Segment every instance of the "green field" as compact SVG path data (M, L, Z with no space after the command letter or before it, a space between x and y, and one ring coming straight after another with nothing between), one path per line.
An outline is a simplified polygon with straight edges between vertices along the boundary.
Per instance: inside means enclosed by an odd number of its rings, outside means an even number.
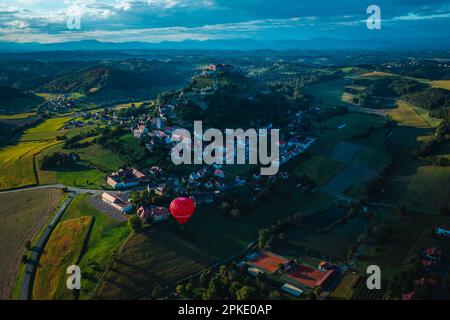
M85 241L89 234L93 218L89 216L86 216L60 222L56 227L49 239L40 258L38 267L35 275L32 296L34 300L63 300L76 298L75 291L67 289L66 282L67 279L66 268L71 265L77 265L85 246Z
M364 139L351 139L352 143L325 139L318 139L314 145L307 152L308 157L300 162L294 170L295 174L300 175L305 174L313 179L321 186L323 191L335 194L342 194L352 187L352 196L357 197L361 191L362 184L375 175L387 162L388 158L387 153L384 147L379 146L379 150L368 147L373 139L378 138L377 131ZM384 135L379 137L384 141Z
M321 155L316 155L299 164L294 170L293 173L299 176L306 175L314 179L314 180L318 185L322 185L326 182L338 172L341 168L343 164Z
M36 112L26 112L28 113L23 113L8 115L1 115L0 113L0 120L13 120L26 119L32 117L34 117L36 114Z
M318 135L319 137L337 140L344 140L356 138L369 132L370 128L377 129L383 128L385 123L384 119L380 117L366 114L356 113L349 113L337 116L336 116L319 123L314 123L314 127L319 130Z
M67 169L55 171L56 170L41 170L38 166L37 171L40 184L50 184L61 183L69 186L73 186L85 188L101 187L105 187L105 178L107 174L116 170L125 164L119 155L105 149L98 144L94 144L84 148L78 148L67 150L63 149L63 145L57 145L44 151L35 158L39 164L42 158L55 152L65 152L63 153L74 152L80 156L79 164Z
M342 99L344 91L344 87L347 85L347 81L341 79L332 80L321 82L315 84L309 85L305 87L305 92L313 96L317 99L321 100L325 105L337 106L346 105Z
M89 236L85 245L85 250L81 256L78 264L83 271L82 286L80 294L80 299L88 299L94 297L97 286L111 262L113 254L131 233L127 223L116 221L93 207L90 202L88 195L82 195L74 199L63 216L62 221L65 221L85 216L92 217L93 222Z
M325 233L321 233L317 231L310 230L306 228L299 228L290 230L288 234L288 241L284 250L292 254L296 253L301 254L310 255L323 260L329 260L330 258L340 261L345 261L348 250L350 246L356 243L357 238L364 230L367 220L361 217L357 217L347 221L345 224L338 225Z
M34 170L34 160L35 156L44 150L59 143L60 142L22 142L19 144L10 146L0 149L0 189L5 189L14 188L37 184L38 182Z
M450 168L446 167L430 166L421 166L417 160L405 156L399 169L396 171L395 175L388 179L386 186L386 195L382 198L389 203L395 205L406 204L411 207L426 210L431 210L437 212L444 206L450 206L450 199L448 195L450 194Z
M32 241L54 211L61 197L61 191L54 189L46 189L44 190L29 190L18 193L0 194L0 201L2 204L0 211L0 299L4 299L11 298L11 291L14 285L21 258L25 251L25 242L28 240Z
M53 118L49 119L38 125L25 131L23 135L21 136L20 141L27 141L48 140L54 140L59 133L58 133L63 127L66 122L73 118L67 117L63 117L61 118Z

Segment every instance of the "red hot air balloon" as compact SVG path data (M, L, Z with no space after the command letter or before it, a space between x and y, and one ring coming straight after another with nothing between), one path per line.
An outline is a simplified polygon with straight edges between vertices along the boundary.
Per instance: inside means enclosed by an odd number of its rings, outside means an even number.
M188 221L194 212L195 210L195 205L194 201L189 198L184 197L180 197L175 199L171 202L169 209L172 215L179 223L183 225L184 224Z

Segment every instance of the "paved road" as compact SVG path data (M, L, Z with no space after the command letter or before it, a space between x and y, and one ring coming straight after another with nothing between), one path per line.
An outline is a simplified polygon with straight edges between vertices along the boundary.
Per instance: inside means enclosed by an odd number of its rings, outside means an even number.
M41 253L44 247L54 228L70 203L76 194L71 193L68 198L63 204L54 217L50 223L46 228L40 237L36 245L33 247L31 255L27 264L24 276L22 280L19 296L19 300L28 300L30 297L34 274L36 270L36 265L38 264Z
M118 195L126 193L130 191L129 189L108 190L104 189L87 189L67 186L60 184L50 184L48 185L40 185L28 187L23 187L15 189L10 190L6 190L0 191L0 194L4 194L17 193L28 190L38 190L51 188L58 189L67 189L67 191L72 193L77 194L89 193L95 195L101 195L104 191L109 193ZM148 188L143 186L141 187L137 187L133 190L139 192ZM150 189L154 189L157 187L150 187Z
M37 186L20 188L11 190L0 191L0 193L6 194L9 193L16 193L21 192L27 190L36 190L52 188L58 189L62 189L67 188L68 191L76 194L85 193L100 194L107 190L97 189L85 189L73 187L68 187L64 185L60 184L54 184L50 185L41 185ZM108 190L108 192L118 192L116 191L110 191Z

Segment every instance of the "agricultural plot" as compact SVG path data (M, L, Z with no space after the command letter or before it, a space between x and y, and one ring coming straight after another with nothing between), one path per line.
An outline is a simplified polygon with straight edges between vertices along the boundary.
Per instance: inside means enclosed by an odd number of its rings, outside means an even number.
M104 186L106 174L111 172L124 165L124 161L117 154L105 149L98 144L94 144L84 148L78 148L67 150L63 149L62 145L57 145L44 151L36 157L38 178L41 184L50 184L61 183L69 186L73 186L85 188L100 187ZM76 166L62 170L40 170L39 164L43 157L56 152L65 152L63 153L74 152L80 156L80 160Z
M56 208L61 197L61 191L54 189L46 189L44 190L28 190L17 193L0 194L0 201L2 205L0 208L0 299L4 299L11 298L11 291L15 281L21 257L25 252L25 242L28 240L32 241Z
M16 145L8 146L0 150L0 189L16 188L36 184L38 183L35 171L34 161L35 156L44 150L59 143L60 142L23 142Z
M79 259L78 264L83 271L82 286L79 298L82 299L94 298L98 285L111 262L114 253L117 252L120 246L130 234L130 230L126 222L118 221L98 210L92 204L88 195L81 195L74 199L70 205L62 218L62 222L79 218L86 217L92 218L91 232L85 242L85 249Z
M396 121L402 126L407 126L419 128L424 127L428 127L429 125L414 109L410 104L404 101L398 101L396 109L391 109L388 113L392 119Z
M314 123L314 125L319 131L318 136L322 138L337 140L346 140L358 138L365 135L369 136L372 130L377 130L384 127L385 123L385 119L377 116L359 113L349 113L337 116L336 116L319 123Z
M67 289L66 282L67 279L66 268L71 265L77 264L83 251L85 245L85 241L88 236L93 219L92 217L86 216L60 222L56 227L47 243L39 261L39 265L36 272L32 294L32 298L39 300L71 299L76 298L75 291Z
M448 193L450 195L450 170L448 167L428 166L423 166L413 156L414 151L418 149L421 142L425 141L432 136L434 130L409 104L399 101L397 109L392 110L393 116L400 124L392 133L389 139L395 152L400 155L400 165L393 176L389 179L386 188L387 192L384 198L389 203L397 205L405 203L414 208L435 211L439 211L442 206L449 205Z
M323 213L317 215L306 221L304 223L315 228L322 229L324 229L333 224L339 220L345 217L348 211L348 209L343 207L336 206L327 210Z
M382 200L395 205L406 204L413 208L427 210L431 210L437 212L444 206L450 206L450 200L448 195L450 194L450 170L448 167L428 166L420 166L416 159L406 157L402 157L402 165L392 177L388 181L386 185L386 194Z
M368 180L376 175L377 171L369 168L365 166L358 165L353 163L349 163L335 176L325 185L322 188L323 191L328 192L332 194L341 194L352 185L358 184Z
M342 100L342 96L344 92L344 88L347 84L347 81L340 79L336 79L334 80L326 81L311 85L305 87L305 92L311 95L320 100L326 105L336 106L340 106L346 104Z
M299 175L305 174L313 179L321 186L323 191L335 194L341 194L346 192L346 190L353 186L359 185L371 178L384 166L388 159L385 149L380 144L379 149L374 149L370 148L370 142L374 137L370 136L364 139L352 140L352 143L341 141L338 142L325 139L319 139L307 153L308 157L300 162L294 170L294 174ZM380 137L383 142L385 137ZM361 191L356 190L357 193Z
M305 174L313 179L318 185L322 185L328 181L332 177L342 168L342 164L327 157L320 155L316 155L300 163L292 172L298 176L301 176Z
M58 133L63 127L66 122L73 118L67 117L62 117L60 118L53 118L49 119L38 125L25 131L23 135L20 137L20 141L25 142L29 141L50 140L54 140L59 133Z
M341 280L337 287L332 291L328 297L329 298L335 300L349 300L352 298L355 287L356 286L360 276L356 274L348 272L347 272Z
M182 239L176 236L158 228L158 230L153 230L139 234L135 234L127 241L114 261L105 278L100 287L98 297L102 299L136 299L151 294L152 288L158 285L163 286L171 284L182 278L190 275L213 263L212 259Z
M349 247L356 243L357 237L363 232L367 222L367 220L359 216L348 220L344 224L340 224L329 230L325 233L320 233L307 227L302 227L289 231L287 239L286 250L312 256L327 261L331 258L341 261L345 261ZM332 218L325 217L321 222L323 224L331 222Z

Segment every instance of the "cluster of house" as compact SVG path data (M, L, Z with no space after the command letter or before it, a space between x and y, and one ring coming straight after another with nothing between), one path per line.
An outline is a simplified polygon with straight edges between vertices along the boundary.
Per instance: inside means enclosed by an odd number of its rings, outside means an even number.
M191 173L184 179L187 184L190 188L204 188L208 190L214 189L224 189L226 186L224 181L225 173L221 170L222 166L215 164L211 166L204 166L197 170Z
M311 146L314 142L316 138L310 137L306 137L298 135L286 142L284 140L280 140L279 144L280 148L280 164L283 164L295 157L296 157L302 153Z
M142 220L144 224L148 224L152 222L157 223L155 222L160 222L168 219L170 215L168 208L164 207L156 206L145 207L147 206L140 206L142 207L138 208L137 213L138 217Z
M157 131L164 132L171 128L165 128L165 124L169 118L173 117L173 112L175 107L171 105L159 105L157 111L157 116L151 117L146 116L146 117L138 119L138 121L131 125L130 129L135 138L141 139L147 136L152 137L158 137ZM166 135L170 137L171 133L163 135L162 138L166 138ZM151 130L155 131L156 133L151 132Z
M261 273L273 276L284 282L281 289L295 296L300 296L306 290L311 290L317 287L326 288L336 279L338 273L337 268L333 265L323 261L315 268L301 263L294 259L287 259L281 256L275 254L269 251L260 251L262 252L252 253L246 257L247 260L239 263L238 267L242 268L246 267L249 274L256 276Z
M402 300L415 300L423 298L421 295L422 292L433 292L437 287L438 282L436 278L431 275L438 273L436 272L442 268L447 258L443 251L436 247L426 247L421 250L420 255L420 265L422 269L420 276L413 280L413 288L411 291L407 292L402 295Z
M64 129L73 128L81 128L86 126L87 125L93 125L94 123L94 122L90 120L85 122L86 121L82 121L73 119L69 121L64 124Z
M85 99L81 98L75 99L68 94L59 94L61 95L56 95L51 97L42 104L42 107L48 110L59 112L62 112L71 110L71 109L76 107L76 101L80 101Z

